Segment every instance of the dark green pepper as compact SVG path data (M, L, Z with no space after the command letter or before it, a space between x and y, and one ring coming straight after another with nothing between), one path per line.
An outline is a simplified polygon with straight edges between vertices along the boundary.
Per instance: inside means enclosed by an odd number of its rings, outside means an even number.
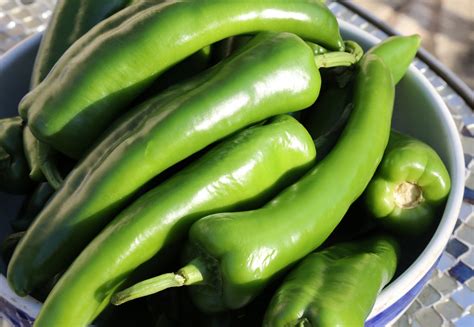
M300 123L290 116L284 115L271 119L265 124L251 127L224 141L195 162L141 197L116 217L84 250L66 272L47 299L37 319L35 326L63 326L73 321L77 326L85 326L93 320L109 302L112 295L130 276L133 271L158 253L164 246L181 241L194 221L208 214L222 211L257 207L261 205L283 187L288 185L308 169L314 161L315 153L314 145L310 136Z
M72 260L142 186L166 169L218 140L231 134L242 128L272 116L306 108L316 100L321 82L317 64L318 56L314 56L310 47L296 35L288 33L265 33L257 36L242 50L188 82L171 88L127 113L68 176L64 183L33 224L15 252L9 267L8 274L11 285L19 294L26 294L44 279L50 277L69 264ZM339 63L342 57L347 58L345 64L355 63L355 57L348 53L332 53L332 58ZM325 54L325 62L329 62L329 54Z
M190 229L189 263L175 274L166 274L140 283L114 295L112 301L117 304L170 287L193 285L190 290L193 301L203 311L212 312L238 308L246 305L273 279L294 263L321 245L338 224L350 206L362 193L375 171L381 159L388 140L394 99L394 87L391 75L382 60L375 55L367 55L361 60L356 78L354 96L354 108L347 124L337 144L329 154L307 174L296 183L286 189L262 208L253 211L215 214L199 219Z
M34 183L29 177L29 172L28 165L24 153L22 139L22 129L23 131L22 120L19 116L15 117L0 119L0 191L11 193L27 193L33 187Z
M388 145L381 163L376 173L366 189L364 202L368 210L383 226L399 235L408 236L421 236L433 226L439 214L439 210L445 202L450 190L450 179L449 174L441 159L430 146L417 139L392 131Z
M10 222L11 227L15 231L25 231L31 224L34 219L43 208L51 196L54 192L54 189L47 183L40 183L36 188L32 194L26 199L16 219Z
M34 65L31 84L34 89L48 74L58 60L69 47L78 39L99 22L110 16L130 4L133 0L59 0L55 7L53 14L46 30L43 36Z
M338 244L319 252L313 253L306 257L291 271L273 297L266 312L263 327L322 326L331 327L335 326L362 327L371 310L380 291L392 278L396 270L398 246L394 240L386 236L377 236L365 240Z
M110 123L124 111L133 99L166 69L206 46L235 34L263 31L280 31L291 32L333 50L343 50L343 45L336 18L326 6L315 0L297 1L260 1L240 0L167 2L145 9L121 25L98 37L92 38L88 32L78 45L74 44L58 62L46 79L23 99L19 110L28 112L28 124L35 136L72 158L79 158L91 145ZM84 47L78 52L78 46ZM84 46L86 39L89 43Z

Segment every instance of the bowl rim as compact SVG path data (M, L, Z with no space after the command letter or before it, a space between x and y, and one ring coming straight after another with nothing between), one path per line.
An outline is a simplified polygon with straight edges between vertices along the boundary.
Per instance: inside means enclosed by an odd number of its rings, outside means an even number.
M442 253L452 234L460 211L464 195L464 173L465 169L464 164L464 155L458 131L451 114L443 99L424 75L412 63L409 68L409 72L418 84L419 83L427 91L429 100L434 107L438 107L441 118L446 123L447 140L451 147L451 155L447 162L450 167L451 189L441 220L434 234L425 248L413 263L399 276L381 291L367 320L369 320L387 309L415 286L435 264ZM340 30L349 30L362 39L366 39L372 43L380 43L382 40L354 25L344 21L339 20Z

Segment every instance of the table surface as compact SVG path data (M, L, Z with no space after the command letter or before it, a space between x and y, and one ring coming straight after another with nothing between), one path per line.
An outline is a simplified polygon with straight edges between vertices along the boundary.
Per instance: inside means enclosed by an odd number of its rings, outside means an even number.
M474 177L474 114L464 101L443 79L430 69L429 65L416 58L415 65L425 76L435 88L446 103L458 128L465 155L466 179L465 195L460 214L453 234L430 280L414 302L393 326L445 326L470 327L474 326ZM44 30L54 7L56 0L0 0L0 55L25 38L39 31ZM388 37L384 32L344 6L339 3L330 3L330 8L339 19L350 23L381 39Z

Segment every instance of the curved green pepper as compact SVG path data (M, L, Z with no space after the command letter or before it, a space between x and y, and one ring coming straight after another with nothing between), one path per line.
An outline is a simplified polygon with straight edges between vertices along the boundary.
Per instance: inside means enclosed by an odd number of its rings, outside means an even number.
M138 284L116 294L111 301L117 304L170 287L193 285L190 290L194 303L204 311L212 312L242 307L252 300L268 283L292 264L318 247L336 227L350 206L362 193L379 164L388 141L394 97L394 87L390 73L380 58L373 54L362 58L356 80L354 98L354 110L337 144L327 157L296 183L286 189L261 209L245 212L214 214L198 220L190 229L189 264L174 274L166 274Z
M133 0L60 0L56 6L51 19L42 39L34 64L31 82L32 90L45 78L57 61L72 44L99 22L130 4ZM46 179L54 189L58 189L63 180L56 163L57 153L47 144L38 140L31 132L28 126L24 126L23 139L25 154L30 170L30 178L38 182ZM26 119L26 113L20 108L21 115ZM105 27L99 28L101 33L105 32ZM136 6L143 10L145 6ZM108 28L113 28L109 23ZM100 35L95 31L96 36ZM130 12L135 12L135 8ZM123 17L122 13L119 17Z
M279 327L304 326L325 326L329 327L338 326L364 326L364 322L368 316L380 291L392 278L396 270L398 246L394 240L386 236L379 236L360 241L338 244L319 252L313 253L309 255L291 271L273 297L265 314L263 326Z
M78 39L99 22L110 16L130 4L133 0L60 0L57 4L47 28L43 36L34 65L31 84L34 89L48 74L58 60L69 47Z
M105 129L112 119L120 115L131 101L159 75L166 69L207 45L236 34L264 31L280 31L291 32L332 49L342 49L343 45L336 19L328 8L316 0L298 1L261 1L238 0L234 1L194 1L165 3L145 9L120 26L94 39L86 35L82 39L91 42L79 52L76 45L72 46L59 61L51 73L38 87L27 95L20 105L22 111L28 111L28 123L34 135L72 158L79 158Z
M413 236L420 236L430 228L434 223L441 205L445 202L450 190L450 179L449 174L441 159L431 147L417 139L392 131L388 145L381 163L376 173L366 189L364 202L368 210L382 225L400 235Z
M67 265L143 185L166 169L216 141L249 125L275 115L307 108L316 100L321 82L316 59L308 45L296 35L287 33L265 33L257 36L241 51L186 83L174 87L127 113L105 137L69 175L61 187L36 220L16 250L8 269L8 278L14 290L24 295L44 279L53 275ZM335 52L333 57L339 63L339 59L344 56L354 61L352 54Z
M351 102L351 95L353 91L353 82L350 77L345 85L341 87L333 82L326 89L322 91L315 104L308 109L304 111L302 122L315 140L315 143L318 150L318 160L323 159L336 143L348 119L353 106ZM409 66L416 54L420 44L420 38L417 34L411 36L396 36L388 38L371 48L367 53L372 53L378 55L384 62L391 72L396 85L405 74Z
M421 43L421 37L415 34L410 36L393 36L384 40L370 49L367 53L372 53L377 55L382 58L391 71L394 82L396 84L400 81L405 74L413 60Z
M64 326L71 322L78 326L85 326L93 320L109 302L113 292L123 284L137 267L147 261L168 244L180 241L186 234L191 224L201 217L224 210L232 210L257 207L262 204L283 187L288 185L308 169L314 161L315 153L314 145L310 136L300 123L290 116L284 115L271 119L265 124L251 127L224 141L188 167L144 195L123 211L90 243L66 272L47 299L34 326Z
M32 180L29 177L28 165L24 153L22 141L22 129L23 131L22 120L19 116L15 117L0 119L0 191L11 193L26 193L32 188L33 184Z

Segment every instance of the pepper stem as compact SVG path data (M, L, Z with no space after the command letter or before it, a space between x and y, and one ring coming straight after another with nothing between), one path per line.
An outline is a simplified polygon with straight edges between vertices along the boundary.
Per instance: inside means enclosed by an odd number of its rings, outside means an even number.
M197 258L187 265L179 270L175 273L168 273L142 281L126 289L115 294L111 299L111 303L115 305L120 305L131 300L146 296L174 287L179 287L201 283L204 279L203 272L203 264L201 259Z
M350 66L358 62L361 58L363 54L363 50L356 42L352 41L345 41L346 50L333 52L323 53L313 50L315 53L315 61L318 68L328 68L342 66Z

